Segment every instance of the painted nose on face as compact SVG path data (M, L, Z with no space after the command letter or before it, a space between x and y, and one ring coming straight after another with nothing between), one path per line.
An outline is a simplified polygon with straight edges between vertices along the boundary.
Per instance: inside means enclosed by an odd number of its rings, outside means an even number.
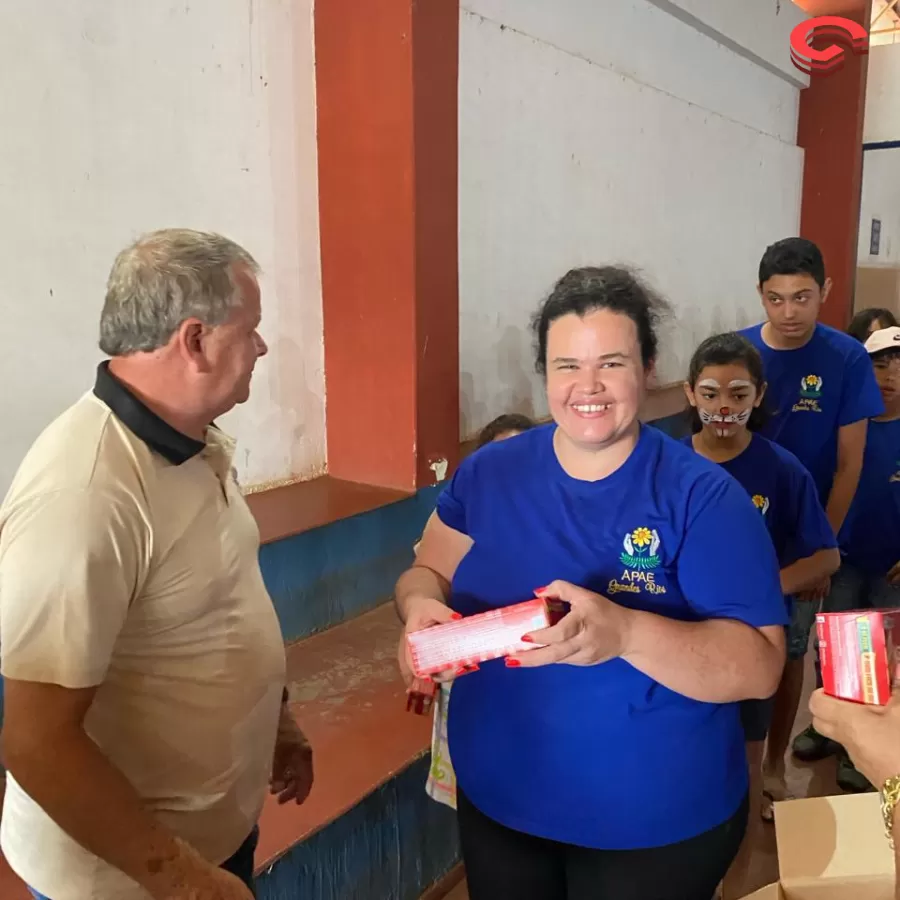
M730 414L730 411L728 407L724 407L720 408L719 413L722 416L726 416Z

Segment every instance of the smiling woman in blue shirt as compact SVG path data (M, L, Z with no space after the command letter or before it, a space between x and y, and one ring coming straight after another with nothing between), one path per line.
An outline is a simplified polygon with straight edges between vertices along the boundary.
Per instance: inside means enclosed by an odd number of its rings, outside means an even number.
M401 576L394 595L407 632L539 596L565 601L570 612L551 628L527 636L536 649L489 663L455 682L449 720L450 749L456 770L461 841L472 900L519 896L535 900L586 900L598 897L709 900L737 851L746 828L748 778L738 701L772 696L784 663L786 614L775 553L761 517L744 490L722 469L651 427L641 426L638 414L657 355L656 319L665 306L636 276L623 268L576 268L562 277L533 319L538 370L544 377L552 422L509 441L489 445L461 463L426 527L415 565Z

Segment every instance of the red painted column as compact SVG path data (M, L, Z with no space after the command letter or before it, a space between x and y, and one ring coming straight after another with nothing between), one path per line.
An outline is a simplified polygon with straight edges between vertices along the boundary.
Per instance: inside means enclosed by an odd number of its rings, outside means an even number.
M828 272L834 283L830 299L823 309L822 320L839 329L847 328L852 312L857 254L862 172L862 149L868 55L855 56L847 51L843 69L829 76L811 76L810 86L801 92L799 112L798 143L805 151L801 215L801 235L817 243L823 252ZM811 15L840 15L858 22L868 29L871 15L871 0L801 0L800 5Z
M433 465L445 459L451 471L457 460L459 443L457 184L457 97L459 9L457 0L383 0L361 3L356 0L316 0L315 13L319 195L325 355L328 474L339 478L408 490L436 482Z

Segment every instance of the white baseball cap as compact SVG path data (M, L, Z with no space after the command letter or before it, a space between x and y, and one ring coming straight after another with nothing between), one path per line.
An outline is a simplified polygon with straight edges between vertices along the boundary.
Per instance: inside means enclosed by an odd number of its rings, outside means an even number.
M892 349L900 351L900 327L895 326L874 331L869 337L865 343L865 348L869 355Z

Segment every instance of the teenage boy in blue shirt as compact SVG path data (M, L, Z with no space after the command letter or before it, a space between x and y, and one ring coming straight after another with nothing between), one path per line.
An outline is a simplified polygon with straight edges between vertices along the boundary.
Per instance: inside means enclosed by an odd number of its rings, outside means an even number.
M793 453L810 472L835 535L839 533L857 490L865 450L868 420L883 413L884 406L866 350L853 338L818 322L819 313L831 290L821 252L815 244L803 238L787 238L768 247L759 265L759 291L768 321L741 332L761 351L768 387L767 399L775 414L761 433ZM802 693L803 661L820 602L829 595L830 581L826 578L820 586L794 598L787 665L775 702L764 767L766 793L772 800L785 799L784 759ZM803 759L821 758L834 750L810 727L795 739L794 754Z

